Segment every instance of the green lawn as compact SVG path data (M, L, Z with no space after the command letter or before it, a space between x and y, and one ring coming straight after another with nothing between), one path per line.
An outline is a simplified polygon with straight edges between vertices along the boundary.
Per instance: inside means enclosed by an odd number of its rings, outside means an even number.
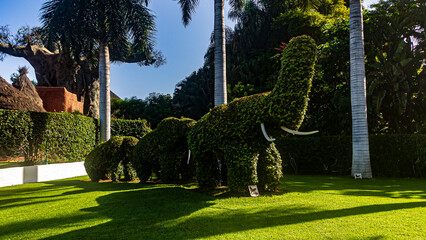
M0 162L0 169L4 168L17 167L24 166L24 163L22 162Z
M255 198L243 198L229 197L215 198L198 192L190 188L194 186L136 184L132 183L95 183L84 181L88 177L0 188L0 239L240 239L426 239L426 180L389 179L355 180L348 178L316 176L285 176L283 187L286 193L279 195Z

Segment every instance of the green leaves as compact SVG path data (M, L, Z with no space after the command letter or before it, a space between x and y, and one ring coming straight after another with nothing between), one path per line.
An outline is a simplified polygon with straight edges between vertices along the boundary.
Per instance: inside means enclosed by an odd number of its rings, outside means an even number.
M71 162L83 160L99 141L99 134L97 130L99 126L98 120L80 115L65 113L47 113L0 110L0 156L20 156L25 155L27 161L31 163L45 162L47 156L49 162ZM132 136L140 138L150 131L145 120L122 120L112 119L112 136Z

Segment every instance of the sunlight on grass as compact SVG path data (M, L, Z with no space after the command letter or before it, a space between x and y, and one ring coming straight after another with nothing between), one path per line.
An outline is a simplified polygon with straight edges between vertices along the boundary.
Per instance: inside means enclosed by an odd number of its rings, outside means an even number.
M0 239L426 239L426 217L426 180L389 179L355 180L348 178L316 176L286 176L282 184L285 194L254 198L244 197L214 197L198 192L193 185L118 183L94 183L86 181L86 177L42 183L28 184L0 189Z

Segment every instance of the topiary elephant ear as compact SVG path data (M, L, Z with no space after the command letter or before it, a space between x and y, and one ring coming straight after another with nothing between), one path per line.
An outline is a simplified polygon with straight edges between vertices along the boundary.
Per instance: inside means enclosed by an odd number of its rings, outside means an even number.
M91 180L96 182L100 180L110 179L114 181L119 180L123 171L126 180L134 180L136 177L135 171L130 162L130 157L134 147L135 147L139 140L137 138L128 136L123 137L115 136L109 140L98 145L89 154L86 158L84 165L87 172Z

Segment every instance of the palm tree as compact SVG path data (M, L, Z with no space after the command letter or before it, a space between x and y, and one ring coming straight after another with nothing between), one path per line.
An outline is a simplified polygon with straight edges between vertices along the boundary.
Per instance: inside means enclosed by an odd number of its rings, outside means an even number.
M361 5L361 0L350 0L350 80L351 96L352 118L352 143L353 149L352 170L352 174L361 173L363 178L372 178L372 174L370 162L368 132L367 117L366 94L365 62L364 57L363 20Z
M101 141L107 141L110 137L110 61L137 62L142 65L148 65L154 63L155 61L151 54L153 53L153 32L155 31L154 18L146 7L150 0L51 0L44 3L41 10L43 26L48 31L51 42L59 41L63 49L73 52L75 58L78 59L82 56L96 58L96 52L99 52L100 101L100 109Z
M214 75L215 80L214 83L214 102L215 106L227 103L226 64L225 32L224 11L224 0L214 0L214 50L215 48L214 55L215 62L214 65L215 66ZM191 16L199 2L199 0L178 0L181 7L183 15L183 23L186 27L191 19ZM235 9L241 9L243 5L244 0L229 0L231 7Z

